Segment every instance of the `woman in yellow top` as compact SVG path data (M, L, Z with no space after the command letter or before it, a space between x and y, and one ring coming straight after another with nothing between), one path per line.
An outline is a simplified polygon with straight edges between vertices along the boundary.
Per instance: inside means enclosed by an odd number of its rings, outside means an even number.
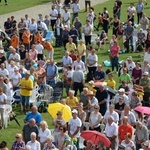
M115 89L116 84L116 80L115 82L113 78L113 73L111 71L108 75L108 77L107 86L113 89Z
M29 110L30 103L29 105L29 102L30 96L32 95L33 83L33 81L28 77L30 77L30 73L28 72L26 72L25 77L21 79L20 84L19 83L20 87L21 91L20 89L21 100L22 104L24 113L27 113L25 112Z
M71 109L74 109L78 107L77 104L78 106L78 101L77 97L74 96L74 91L73 90L69 90L69 95L66 99L66 103L69 107L70 106Z
M94 94L95 95L97 90L93 87L95 87L94 82L92 79L90 82L89 80L89 84L88 88L90 92L91 90Z
M85 63L86 51L86 47L82 39L79 41L79 43L77 48L78 54L79 55L80 55L83 62Z

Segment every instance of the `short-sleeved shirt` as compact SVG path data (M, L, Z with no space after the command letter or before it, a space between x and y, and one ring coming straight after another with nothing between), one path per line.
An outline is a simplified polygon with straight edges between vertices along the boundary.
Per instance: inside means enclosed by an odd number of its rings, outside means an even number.
M121 82L124 81L126 81L128 84L131 80L131 78L129 74L121 74L120 77Z
M52 10L51 8L50 15L52 15L50 19L51 20L56 20L58 18L56 17L52 17L58 15L58 11L56 9Z
M107 86L112 87L110 88L115 89L116 83L114 80L108 80L107 82Z
M70 53L71 50L76 50L76 45L73 43L70 44L69 41L66 45L66 50Z
M94 75L93 76L95 80L105 79L106 77L106 73L103 71L95 71Z
M6 94L2 93L0 96L0 102L5 102L3 101L8 99L7 98ZM3 108L5 105L6 104L0 104L0 108Z
M35 132L38 137L38 126L36 125L32 127L31 128L29 124L25 124L27 125L24 125L23 130L24 135L24 139L25 143L26 143L31 140L30 138L30 134L33 132Z
M89 54L87 58L88 60L89 65L90 64L94 64L92 66L88 66L91 67L96 67L97 65L98 58L96 54L92 55L93 54ZM92 63L97 62L95 64Z
M23 86L28 87L32 89L33 87L33 82L30 78L26 80L25 78L22 78L20 82L20 86ZM20 94L23 96L31 96L32 92L32 90L21 89Z
M74 133L77 129L77 128L82 126L82 124L81 120L77 117L76 119L71 118L69 121L70 131L71 134L75 134ZM78 138L80 135L79 136L80 132L80 131L74 136Z
M133 131L132 126L128 124L129 125L125 125L124 124L120 125L118 130L120 137L121 140L124 140L125 139L125 135L128 133L130 133L132 136Z
M131 26L127 26L126 31L126 36L128 36L132 34L134 30L135 29Z
M51 135L51 133L49 129L47 127L44 131L41 129L39 129L39 133L38 136L40 139L40 143L44 142L45 140L46 142L47 137Z
M77 48L77 49L80 55L82 52L83 54L81 55L85 56L86 54L86 48L85 44L79 44ZM83 53L83 52L84 52L85 53Z
M67 105L71 107L73 107L77 106L78 101L77 97L73 97L71 100L68 96L66 99L66 101Z
M25 119L28 123L30 119L34 118L37 124L38 122L38 124L42 121L42 117L40 113L38 112L35 114L31 112L30 112L26 115Z
M143 77L141 80L141 86L146 86L149 82L150 84L150 79L149 77L146 81ZM150 94L150 87L145 87L144 90L144 92L149 92Z

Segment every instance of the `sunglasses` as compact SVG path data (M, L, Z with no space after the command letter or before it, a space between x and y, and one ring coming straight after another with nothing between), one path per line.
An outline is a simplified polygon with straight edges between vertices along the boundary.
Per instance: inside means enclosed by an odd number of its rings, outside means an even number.
M59 129L61 131L64 129Z
M21 137L16 136L15 138L17 138L17 139Z
M62 114L58 114L56 115L60 115Z

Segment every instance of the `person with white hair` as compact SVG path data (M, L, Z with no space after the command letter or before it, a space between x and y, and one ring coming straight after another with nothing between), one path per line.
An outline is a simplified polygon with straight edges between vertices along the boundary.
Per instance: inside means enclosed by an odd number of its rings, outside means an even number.
M80 95L83 90L85 79L84 78L84 74L82 70L81 71L81 67L79 64L76 69L73 73L72 80L73 89L75 92L75 96L76 96L79 89L80 93Z
M47 136L51 135L51 133L49 129L48 130L48 125L46 121L41 121L40 123L40 127L38 137L38 141L39 141L41 145L41 150L43 148L45 143L46 143Z
M77 108L78 102L78 101L77 97L74 96L75 91L73 90L69 90L69 95L66 99L66 104L72 109Z
M108 121L106 125L105 132L107 137L111 142L110 148L112 149L116 149L118 142L117 138L118 136L118 126L114 121L114 120L113 116L109 116L108 119Z
M54 139L54 137L52 136L48 136L46 140L46 144L45 142L43 150L50 150L55 149L56 150L56 148L54 144L52 143Z
M27 145L31 146L31 149L34 150L41 150L41 148L40 143L36 140L36 136L37 136L35 132L32 132L30 135L31 141L27 142Z

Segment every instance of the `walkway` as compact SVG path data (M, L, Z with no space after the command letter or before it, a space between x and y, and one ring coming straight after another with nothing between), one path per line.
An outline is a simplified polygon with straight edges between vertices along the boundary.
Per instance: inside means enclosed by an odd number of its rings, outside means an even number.
M7 18L11 16L15 16L15 19L18 23L20 20L20 18L25 16L25 14L28 14L30 18L38 19L36 18L38 18L38 14L42 14L43 16L48 15L49 15L49 13L52 3L50 2L48 3L47 3L40 5L29 8L14 12L2 15L0 15L0 26L2 30L4 29L3 24L4 26L4 22L8 19ZM102 3L108 0L91 0L92 4L92 6L96 5L100 3ZM84 9L84 0L81 0L79 1L81 9Z

